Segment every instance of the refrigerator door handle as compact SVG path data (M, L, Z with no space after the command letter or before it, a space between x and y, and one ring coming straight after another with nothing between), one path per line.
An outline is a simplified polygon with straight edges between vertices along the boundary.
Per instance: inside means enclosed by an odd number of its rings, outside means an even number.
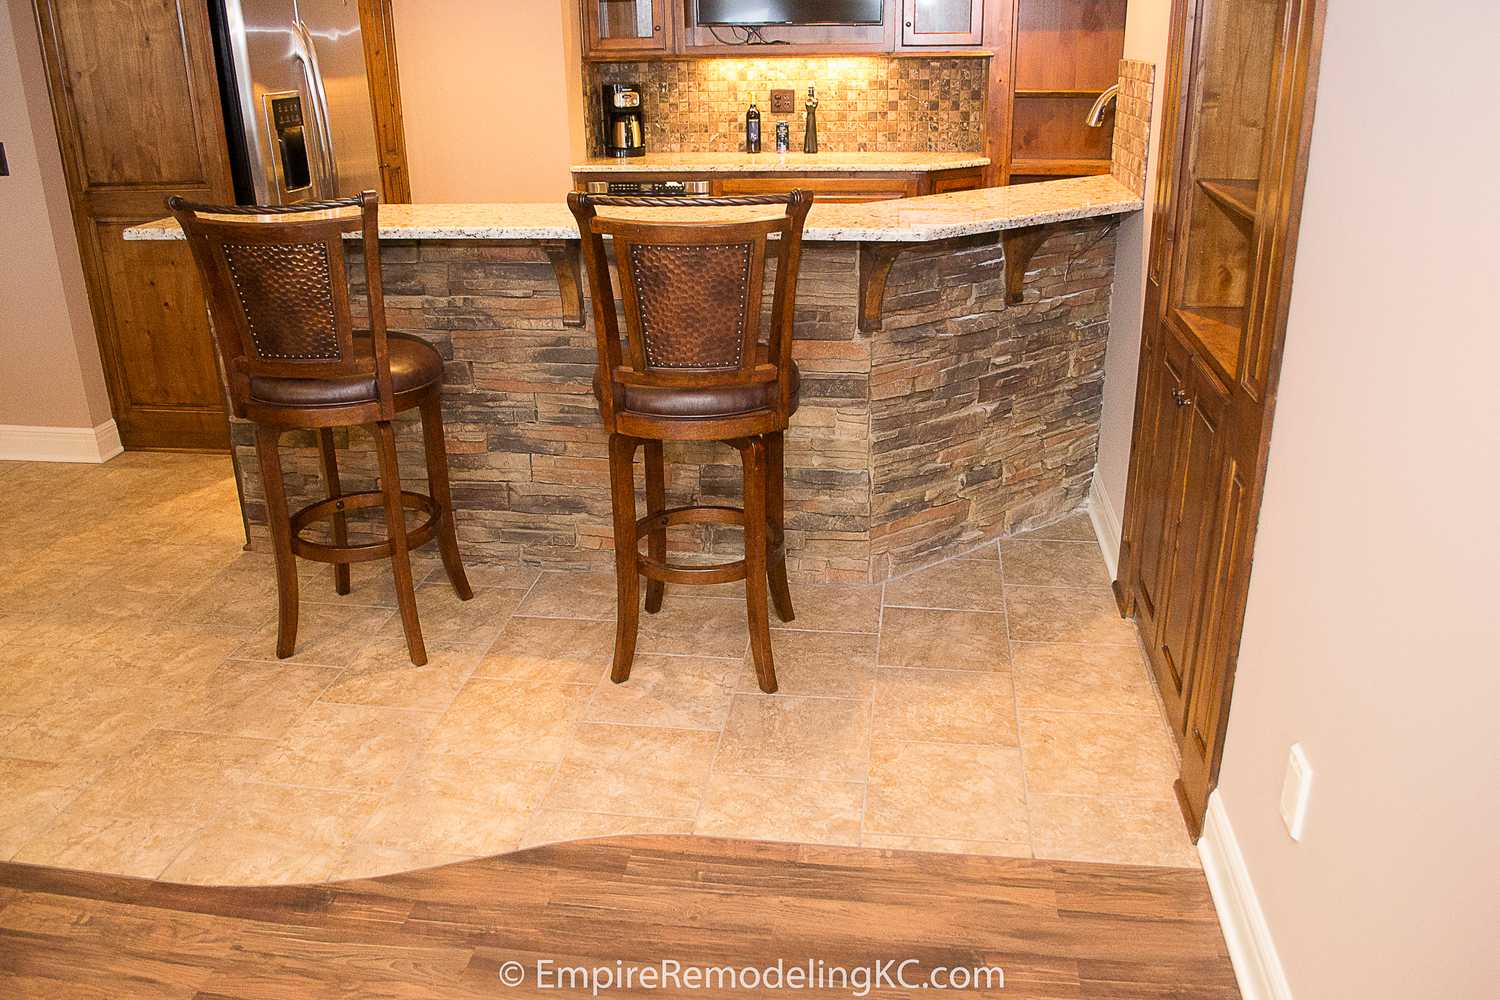
M338 194L338 176L332 138L326 91L317 58L314 42L305 24L299 19L293 21L293 27L301 43L301 50L296 55L303 66L313 107L314 119L317 125L319 153L325 190L320 196L326 199L336 198Z

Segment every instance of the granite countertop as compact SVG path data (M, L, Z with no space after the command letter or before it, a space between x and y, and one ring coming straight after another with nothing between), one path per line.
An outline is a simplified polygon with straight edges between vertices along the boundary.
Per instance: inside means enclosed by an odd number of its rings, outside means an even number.
M636 158L614 158L594 157L574 164L569 168L576 173L680 173L785 172L795 174L809 174L829 172L875 172L892 171L921 172L987 166L991 161L981 154L945 152L822 152L814 154L766 151L759 154L736 152L651 153Z
M832 242L923 242L994 232L1045 223L1128 213L1142 209L1143 199L1107 174L1013 186L981 189L862 204L814 204L804 229L805 240ZM575 222L565 203L381 205L380 232L381 239L557 240L579 238ZM653 208L645 209L606 209L608 213L653 220L692 221L736 221L778 213L776 208L735 208L723 209ZM125 230L126 240L171 240L184 238L174 219L164 219Z

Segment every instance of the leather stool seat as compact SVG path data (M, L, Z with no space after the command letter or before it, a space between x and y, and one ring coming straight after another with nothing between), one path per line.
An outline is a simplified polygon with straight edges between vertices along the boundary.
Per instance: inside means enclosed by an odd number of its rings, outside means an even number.
M255 401L273 405L293 407L314 407L337 406L374 402L377 398L376 379L372 376L322 379L259 377L250 378L250 395ZM442 358L430 344L418 338L393 332L388 334L388 352L393 393L398 396L427 388L442 380L444 369ZM353 355L366 363L373 363L373 342L368 334L355 334Z
M716 387L677 387L665 388L624 385L617 403L619 410L668 418L703 419L734 416L772 408L780 388L777 382L767 382ZM790 400L788 414L796 412L800 401L800 369L792 361L790 375ZM596 398L602 401L605 390L603 369L597 369L592 387ZM759 363L768 363L767 348L762 344L759 349Z

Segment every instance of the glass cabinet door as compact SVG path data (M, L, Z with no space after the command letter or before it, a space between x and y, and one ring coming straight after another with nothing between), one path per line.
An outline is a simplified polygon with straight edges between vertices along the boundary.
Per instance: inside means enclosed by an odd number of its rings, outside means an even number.
M586 0L585 5L590 47L592 51L642 51L665 50L669 48L671 35L668 14L668 0Z
M983 39L983 16L984 0L902 0L902 45L907 46L964 46L981 44Z
M1262 157L1277 40L1284 0L1199 0L1195 29L1198 39L1196 66L1190 67L1185 152L1178 207L1179 238L1169 289L1169 321L1203 349L1202 353L1228 382L1237 379L1254 276L1256 218L1261 191Z

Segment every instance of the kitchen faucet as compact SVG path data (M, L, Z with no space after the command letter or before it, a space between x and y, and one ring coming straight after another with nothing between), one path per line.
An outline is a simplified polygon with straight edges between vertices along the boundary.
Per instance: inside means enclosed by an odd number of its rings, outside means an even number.
M1102 127L1107 106L1112 102L1117 101L1120 84L1116 83L1101 93L1086 117L1086 123L1089 127L1096 128Z

